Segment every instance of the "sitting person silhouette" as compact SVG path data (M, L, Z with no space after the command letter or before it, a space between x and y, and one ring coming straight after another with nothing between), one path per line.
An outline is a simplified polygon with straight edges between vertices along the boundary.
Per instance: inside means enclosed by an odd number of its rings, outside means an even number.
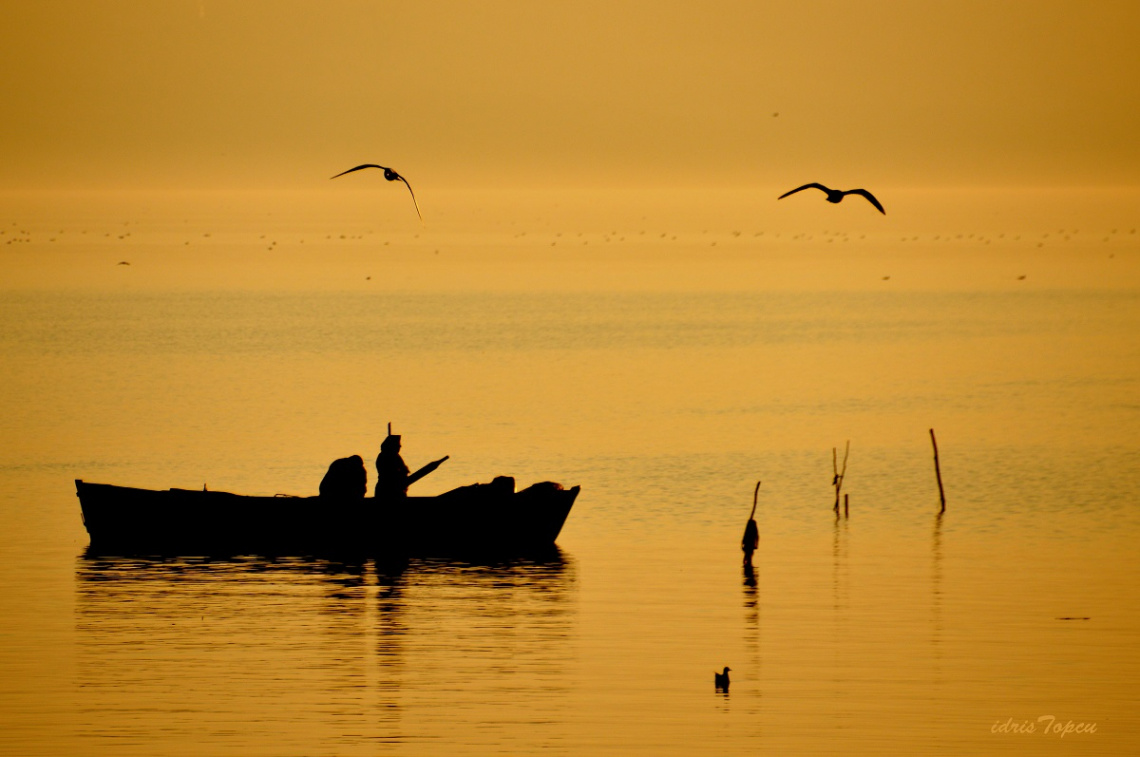
M320 484L319 491L320 497L327 499L348 500L362 500L367 494L367 474L363 460L359 455L353 456L336 460L331 464Z
M379 454L376 460L377 478L375 489L375 497L381 499L401 499L407 497L407 490L410 485L433 471L450 456L447 456L429 463L414 473L410 473L400 454L401 444L401 436L391 434L391 425L389 424L389 433L381 445Z

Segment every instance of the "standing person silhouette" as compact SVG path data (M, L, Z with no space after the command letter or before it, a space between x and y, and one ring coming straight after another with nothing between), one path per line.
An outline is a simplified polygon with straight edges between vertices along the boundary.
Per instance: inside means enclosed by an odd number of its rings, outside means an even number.
M407 494L409 470L407 466L400 455L401 439L400 435L391 435L389 425L389 434L381 444L379 454L376 459L377 481L375 487L375 498L382 499L404 498Z
M403 499L407 497L407 489L411 484L435 470L448 456L429 463L414 473L409 474L409 469L400 455L401 443L401 436L391 434L391 424L389 424L387 436L381 445L379 454L376 460L377 478L374 495L379 499Z

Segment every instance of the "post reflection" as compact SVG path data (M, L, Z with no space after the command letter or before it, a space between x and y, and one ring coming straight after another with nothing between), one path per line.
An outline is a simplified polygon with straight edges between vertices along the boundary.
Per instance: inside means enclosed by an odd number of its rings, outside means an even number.
M832 583L833 609L835 613L837 632L841 633L845 631L849 606L849 578L850 574L848 540L848 521L837 516L833 525L832 554Z
M743 577L744 645L749 654L749 677L754 676L757 682L757 693L761 692L762 666L760 612L760 598L756 570L750 561L744 564Z
M941 683L942 663L942 649L943 621L942 617L943 605L942 528L944 513L940 511L935 517L932 535L931 601L931 639L935 681Z
M161 752L164 740L211 738L215 746L261 739L303 752L345 750L349 745L413 743L437 733L461 702L484 701L496 717L495 699L512 690L511 702L548 703L550 718L559 711L556 699L568 689L569 640L575 623L575 564L558 550L538 558L482 563L448 560L414 560L395 566L372 561L346 562L318 559L228 559L79 557L76 568L76 621L79 683L87 698L77 724L80 733L95 739L116 738L132 732Z

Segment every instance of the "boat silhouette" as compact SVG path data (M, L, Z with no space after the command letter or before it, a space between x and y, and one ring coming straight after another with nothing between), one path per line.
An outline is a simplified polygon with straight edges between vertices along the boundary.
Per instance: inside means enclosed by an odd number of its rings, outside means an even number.
M513 478L498 477L492 483L467 485L436 496L411 496L398 498L295 496L247 496L220 491L179 489L154 490L75 480L84 523L94 554L254 554L297 555L345 552L385 556L484 553L516 554L549 548L555 543L581 487L566 489L554 482L541 482L516 492Z

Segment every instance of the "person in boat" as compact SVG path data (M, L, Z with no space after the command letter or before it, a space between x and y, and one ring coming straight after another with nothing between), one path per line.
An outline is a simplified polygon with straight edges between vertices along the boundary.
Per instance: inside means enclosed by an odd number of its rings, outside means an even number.
M449 457L447 456L426 465L414 473L410 473L409 469L400 455L401 445L401 436L392 434L389 425L389 433L381 445L379 454L376 460L377 478L374 495L379 499L401 499L407 497L407 490L410 485L433 471Z
M322 498L341 500L362 500L367 494L367 472L362 458L358 454L350 457L335 460L330 466L320 484L319 493Z
M408 479L410 472L400 454L401 446L401 436L389 433L380 446L380 452L376 460L377 479L375 489L375 497L385 499L406 497L409 484Z

